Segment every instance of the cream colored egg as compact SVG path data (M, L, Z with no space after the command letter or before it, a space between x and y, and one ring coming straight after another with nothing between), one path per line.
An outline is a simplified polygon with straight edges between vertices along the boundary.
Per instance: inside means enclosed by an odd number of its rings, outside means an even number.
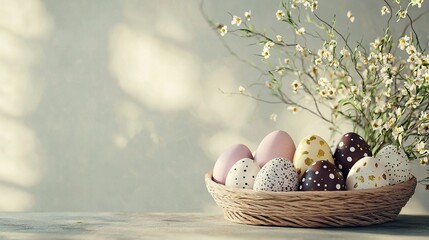
M322 160L326 160L331 163L335 165L331 150L327 142L322 138L316 135L310 135L301 140L297 148L293 159L293 163L299 175L300 179L304 173L308 168L310 166L315 162Z
M254 184L255 179L260 169L259 165L253 160L249 158L245 158L238 161L232 166L227 175L225 185L231 187L245 189L252 189Z
M346 182L346 186L347 190L371 189L390 185L389 184L389 178L386 170L384 166L379 159L372 157L364 157L357 161L350 170L349 174L348 174Z
M397 149L394 145L389 145L380 150L380 151L376 156L386 168L389 178L390 185L394 185L399 183L408 181L412 177L410 164L407 156L402 149Z

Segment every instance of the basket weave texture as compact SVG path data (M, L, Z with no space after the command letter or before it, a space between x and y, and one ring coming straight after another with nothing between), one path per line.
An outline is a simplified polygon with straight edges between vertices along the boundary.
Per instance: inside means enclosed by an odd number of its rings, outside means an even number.
M291 192L267 192L233 188L218 184L212 180L212 173L211 171L206 174L205 179L207 189L217 204L224 209L224 218L233 222L254 225L263 225L297 227L330 227L363 226L377 224L395 220L402 208L414 193L417 182L415 177L406 182L395 185L372 189L349 191L309 191L305 192L301 191Z

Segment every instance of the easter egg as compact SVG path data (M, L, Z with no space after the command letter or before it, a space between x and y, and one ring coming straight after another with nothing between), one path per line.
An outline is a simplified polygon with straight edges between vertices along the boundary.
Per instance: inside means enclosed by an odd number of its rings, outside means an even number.
M355 133L350 132L342 136L342 137L338 144L334 153L334 158L336 166L342 171L344 177L348 177L347 176L350 170L355 163L363 157L372 156L372 153L368 144L362 137Z
M385 167L389 177L389 184L392 185L399 183L408 181L412 177L411 173L411 169L408 158L404 151L400 147L400 149L392 145L388 145L380 150L375 157L380 160L381 164Z
M292 162L295 151L295 145L292 139L289 134L283 131L274 131L269 134L262 140L257 149L255 155L255 161L260 165L258 166L263 167L266 163L272 159L277 158L286 158Z
M225 185L230 187L246 189L253 189L254 182L257 175L260 169L259 165L252 159L248 158L245 158L238 161L232 166L227 175Z
M316 135L310 135L301 140L296 149L293 161L295 167L301 179L302 176L309 166L311 166L314 162L322 160L326 160L333 164L335 164L330 148L328 144L325 140L320 137Z
M296 191L298 184L298 175L295 168L290 160L283 158L276 158L267 162L261 169L258 173L255 180L253 188L254 190L263 191L281 192L290 191Z
M225 184L225 181L228 173L232 166L239 160L244 158L248 158L253 159L253 157L251 151L245 145L241 144L235 144L229 148L224 152L220 155L215 163L213 170L213 180L218 183L221 184Z
M367 189L376 188L389 185L389 178L386 171L385 167L381 163L379 159L372 157L364 157L356 162L352 168L351 168L346 180L346 186L347 190L352 190Z
M345 190L345 181L341 172L334 164L328 161L324 160L320 160L315 162L311 165L308 168L304 173L302 178L299 184L299 190L304 191L332 191Z

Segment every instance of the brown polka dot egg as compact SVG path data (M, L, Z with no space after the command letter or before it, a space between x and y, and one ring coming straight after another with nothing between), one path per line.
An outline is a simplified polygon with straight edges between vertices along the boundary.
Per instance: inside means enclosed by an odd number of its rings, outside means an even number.
M257 175L260 169L259 165L253 160L249 158L245 158L238 161L232 166L227 175L225 185L231 187L245 189L253 189L254 182Z
M392 185L399 183L408 181L412 177L411 170L408 158L404 151L400 147L400 149L392 145L388 145L380 150L375 157L380 160L381 164L385 167L389 177L389 184Z
M294 157L293 161L295 168L296 168L300 178L301 179L304 173L314 162L322 160L326 160L333 164L334 164L334 160L332 155L331 150L328 144L325 140L320 137L316 135L311 135L302 139L297 148Z
M346 180L346 186L347 190L371 189L385 186L389 185L389 178L385 168L382 164L379 159L372 157L365 157L356 162L355 164L351 169L348 176Z
M334 153L334 158L336 166L342 171L344 177L347 177L350 170L355 163L360 159L369 156L373 156L369 146L365 140L359 135L353 132L349 132L343 136L338 144Z
M295 168L290 160L283 158L274 158L266 163L261 169L258 173L255 180L253 188L254 190L263 191L279 192L296 191L298 184L298 175Z
M335 165L330 162L325 160L321 160L313 163L305 172L299 184L299 190L304 191L330 191L345 190L345 182L341 172L335 166Z

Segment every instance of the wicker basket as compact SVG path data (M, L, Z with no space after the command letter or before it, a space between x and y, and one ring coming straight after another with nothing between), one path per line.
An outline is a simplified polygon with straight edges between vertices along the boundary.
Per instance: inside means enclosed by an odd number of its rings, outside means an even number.
M279 192L267 192L257 191L227 187L223 185L215 183L212 179L212 172L208 172L205 177L206 187L218 205L224 209L224 217L233 222L254 225L289 226L290 227L329 227L362 226L382 223L395 220L400 211L414 193L417 181L415 177L406 182L391 186L365 190L347 191L339 191Z

